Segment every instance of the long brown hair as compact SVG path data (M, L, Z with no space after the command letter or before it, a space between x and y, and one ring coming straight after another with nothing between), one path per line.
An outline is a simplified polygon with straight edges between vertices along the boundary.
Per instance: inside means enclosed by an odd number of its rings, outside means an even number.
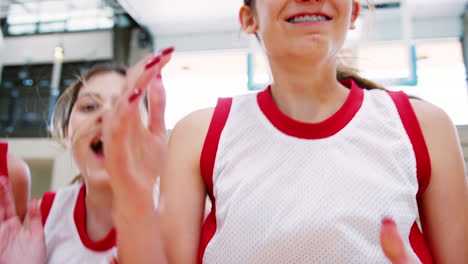
M108 73L117 73L123 76L126 76L127 70L124 66L110 63L103 63L101 64L97 64L84 74L82 76L78 76L76 80L62 93L57 102L53 111L49 129L51 134L54 139L63 144L66 140L66 132L68 128L71 113L76 102L80 90L86 81L99 74ZM78 183L83 181L83 177L79 174L71 182L71 184Z
M341 63L338 65L337 72L337 80L340 81L347 79L352 79L360 87L368 90L375 89L385 90L385 88L384 88L378 84L372 81L362 77L358 74L358 70L345 65ZM255 7L255 0L244 0L244 4L253 10ZM373 9L373 5L371 1L372 0L366 0L370 9ZM257 39L259 39L258 37L257 35Z

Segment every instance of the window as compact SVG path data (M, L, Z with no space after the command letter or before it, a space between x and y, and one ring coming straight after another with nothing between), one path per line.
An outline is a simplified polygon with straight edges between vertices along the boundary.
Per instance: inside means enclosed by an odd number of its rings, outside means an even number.
M114 27L113 13L113 9L102 2L102 0L76 1L68 1L46 0L48 1L20 2L11 4L7 20L4 35L19 35L57 32L80 31L107 29Z
M388 88L394 90L403 90L409 94L417 96L440 107L447 112L456 125L468 124L468 100L465 65L463 59L462 47L459 40L445 39L441 40L429 40L419 41L415 43L416 57L415 66L411 64L411 58L408 46L401 43L382 43L365 45L358 48L357 63L357 67L366 78L379 81ZM417 83L414 79L414 86L400 86L396 83L400 78L410 78L412 65L417 70Z
M172 129L176 122L189 113L198 109L215 106L218 97L227 97L245 93L248 91L247 86L247 53L242 51L215 51L217 52L175 53L170 64L168 64L163 73L163 80L165 85L167 97L166 118L167 127Z

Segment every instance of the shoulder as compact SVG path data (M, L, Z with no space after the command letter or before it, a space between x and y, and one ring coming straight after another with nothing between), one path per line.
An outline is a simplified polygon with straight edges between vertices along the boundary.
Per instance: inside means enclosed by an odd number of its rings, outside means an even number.
M422 100L416 99L410 99L411 105L417 118L425 138L428 143L439 140L443 140L445 136L446 137L456 137L455 127L452 121L446 112L440 108L432 104Z
M457 130L447 113L438 107L421 100L411 99L410 101L420 126L427 147L431 165L432 178L441 176L446 179L452 177L456 178L459 174L464 176L464 162ZM452 174L448 172L452 170Z
M208 131L215 108L206 108L204 109L198 110L191 113L180 120L175 126L171 133L171 142L175 139L180 140L187 142L191 142L200 144L200 141L202 144Z
M65 206L70 206L70 202L75 200L83 186L83 184L77 184L79 183L70 185L61 188L55 192L51 191L52 192L47 192L42 196L40 208L42 217L43 224L45 225L46 221L47 220L53 206L58 205L59 209Z

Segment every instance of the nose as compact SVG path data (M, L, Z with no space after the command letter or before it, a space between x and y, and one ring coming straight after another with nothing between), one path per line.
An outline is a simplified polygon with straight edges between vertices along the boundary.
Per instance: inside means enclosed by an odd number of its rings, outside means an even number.
M102 111L97 118L96 121L98 124L102 124L103 120L103 116L104 114Z
M103 102L102 103L101 108L98 113L97 115L96 121L98 124L102 124L103 122L104 116L105 116L110 112L111 112L116 103L116 100L109 100L111 101Z

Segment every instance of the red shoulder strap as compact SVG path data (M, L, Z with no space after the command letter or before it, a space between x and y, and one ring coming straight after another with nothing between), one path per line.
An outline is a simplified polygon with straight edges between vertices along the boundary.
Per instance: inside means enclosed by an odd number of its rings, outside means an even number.
M0 142L0 176L4 176L8 177L8 166L7 159L8 149L8 143L4 143Z
M217 230L216 215L216 203L213 191L213 173L218 147L222 132L228 119L232 103L232 98L220 98L214 111L210 125L205 140L200 159L200 167L203 180L207 189L207 193L210 198L212 205L211 211L202 227L199 248L199 263L203 263L203 257L207 246Z
M416 198L419 199L429 185L431 174L431 165L429 153L425 141L424 137L415 113L408 96L402 92L388 92L394 102L398 111L401 120L412 145L415 156L416 162L417 177L419 186L418 192ZM412 227L410 234L410 243L414 251L421 261L422 263L427 264L433 263L430 251L422 233L416 223Z
M402 92L389 92L389 94L393 100L396 106L402 122L412 144L416 160L417 177L419 185L419 189L417 194L417 198L420 198L429 185L431 174L431 165L430 158L424 137L415 113L408 96Z
M222 132L227 121L229 115L232 102L232 98L219 98L216 107L214 111L210 125L205 140L200 159L200 166L203 179L209 191L212 191L213 184L212 179L213 170L219 142Z
M48 192L44 194L42 199L40 208L42 217L42 222L45 227L46 221L47 219L51 209L53 202L55 198L56 193L54 192Z

